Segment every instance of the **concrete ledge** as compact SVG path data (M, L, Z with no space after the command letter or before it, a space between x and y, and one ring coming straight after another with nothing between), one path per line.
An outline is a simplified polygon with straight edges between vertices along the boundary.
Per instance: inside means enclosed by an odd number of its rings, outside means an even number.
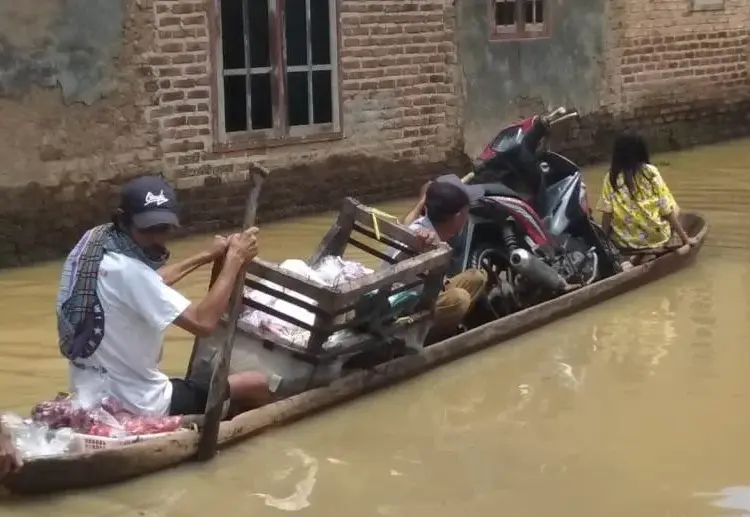
M316 163L274 170L263 188L258 215L259 223L338 208L343 197L354 196L367 203L373 203L416 193L425 181L448 170L467 171L470 163L461 151L455 150L447 153L443 162L425 164L388 160L354 155L333 157ZM17 188L0 189L0 268L27 265L36 261L60 258L68 252L87 228L108 221L116 205L119 188L129 178L117 177L110 180L45 187L35 183ZM247 184L243 181L223 181L217 176L207 175L188 188L178 188L184 234L207 232L240 225L247 193Z

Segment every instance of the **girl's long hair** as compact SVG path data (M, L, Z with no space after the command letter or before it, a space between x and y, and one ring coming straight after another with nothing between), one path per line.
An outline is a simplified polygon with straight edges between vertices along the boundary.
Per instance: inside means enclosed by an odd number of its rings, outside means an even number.
M642 136L630 131L625 131L618 136L614 142L612 158L609 174L609 180L613 190L617 191L619 177L623 175L623 182L631 195L635 195L637 189L637 185L636 181L637 175L642 173L646 164L650 163L650 158L647 145Z

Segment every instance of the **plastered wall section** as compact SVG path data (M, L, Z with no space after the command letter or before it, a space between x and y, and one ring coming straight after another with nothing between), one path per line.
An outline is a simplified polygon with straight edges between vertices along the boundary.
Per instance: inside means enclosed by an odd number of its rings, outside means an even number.
M575 108L584 116L581 122L556 136L558 147L579 159L588 161L606 158L614 134L626 127L638 128L650 138L655 149L672 149L750 134L748 64L748 33L750 29L750 4L741 0L622 0L565 2L550 0L548 13L549 35L538 39L492 40L490 0L465 0L457 4L459 57L464 79L464 130L466 151L474 156L504 124L557 105Z

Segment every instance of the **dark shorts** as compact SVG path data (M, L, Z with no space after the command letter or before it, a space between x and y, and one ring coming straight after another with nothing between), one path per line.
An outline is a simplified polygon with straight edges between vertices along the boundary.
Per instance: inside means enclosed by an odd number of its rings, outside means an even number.
M196 415L205 413L208 395L208 387L190 380L180 379L170 379L172 386L172 392L170 410L170 415Z

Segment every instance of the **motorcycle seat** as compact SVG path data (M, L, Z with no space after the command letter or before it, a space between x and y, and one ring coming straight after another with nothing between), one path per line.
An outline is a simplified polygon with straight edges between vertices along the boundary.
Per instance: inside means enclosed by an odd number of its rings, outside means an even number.
M525 194L520 193L500 183L495 183L491 184L487 184L483 185L485 192L485 196L501 196L512 197L520 199L526 202L530 200L532 196Z

